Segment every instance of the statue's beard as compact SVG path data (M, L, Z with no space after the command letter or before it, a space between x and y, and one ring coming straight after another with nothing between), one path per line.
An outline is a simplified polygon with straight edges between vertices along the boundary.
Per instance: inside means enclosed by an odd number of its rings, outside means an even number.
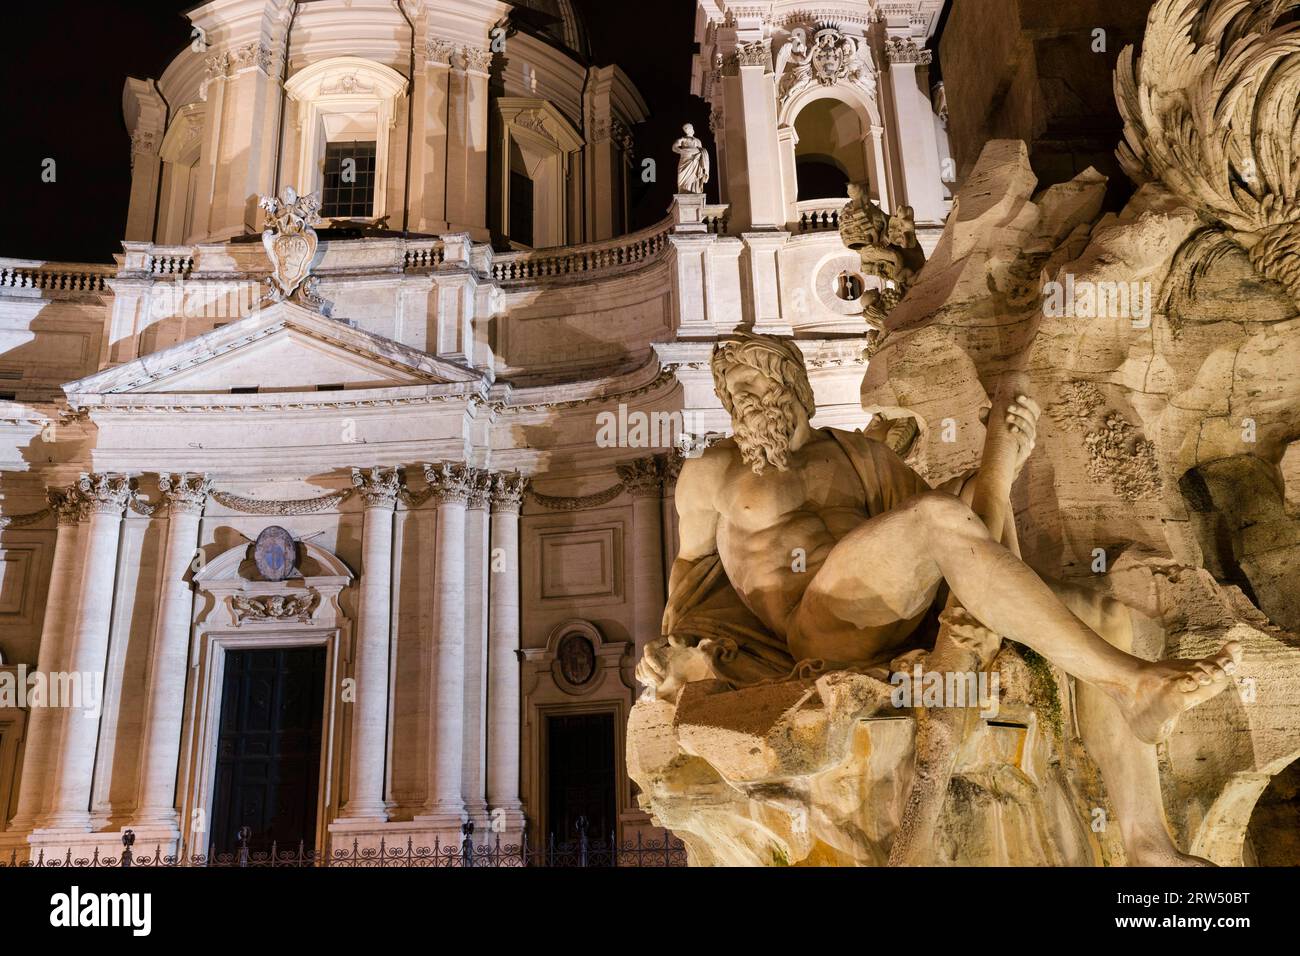
M773 389L760 396L749 393L742 393L733 397L732 415L735 441L744 461L749 464L755 474L761 475L769 465L780 471L786 471L790 442L797 424L797 401L792 393L783 389Z

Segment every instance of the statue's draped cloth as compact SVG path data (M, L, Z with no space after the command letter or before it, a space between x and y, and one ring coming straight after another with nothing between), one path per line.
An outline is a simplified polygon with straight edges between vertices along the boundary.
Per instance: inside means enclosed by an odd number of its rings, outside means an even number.
M785 640L771 633L749 609L729 581L719 555L715 553L696 561L669 596L661 630L671 645L697 647L711 658L716 675L739 686L789 676L798 664L789 653ZM869 518L891 510L915 495L932 489L888 447L857 432L822 429L835 439L853 466L864 491L865 508ZM945 484L940 490L957 494L966 476Z
M708 153L700 146L695 151L693 155L683 156L679 164L678 175L679 188L685 189L692 192L702 192L710 177L710 165Z

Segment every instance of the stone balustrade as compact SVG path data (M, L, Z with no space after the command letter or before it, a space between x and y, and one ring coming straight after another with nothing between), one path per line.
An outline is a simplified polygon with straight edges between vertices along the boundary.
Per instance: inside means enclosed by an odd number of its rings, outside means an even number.
M407 243L403 260L403 269L409 271L418 271L435 269L445 261L445 248L442 240L424 240Z
M116 274L116 267L109 265L61 263L48 263L37 261L0 258L0 289L26 289L57 293L107 293L106 279Z
M847 198L815 199L798 202L796 206L798 217L791 231L801 233L824 231L838 231L840 212L849 201Z
M670 222L664 221L647 229L614 239L580 245L493 255L491 275L496 282L511 284L571 278L592 278L594 273L609 271L621 271L628 266L638 265L658 258L666 250Z

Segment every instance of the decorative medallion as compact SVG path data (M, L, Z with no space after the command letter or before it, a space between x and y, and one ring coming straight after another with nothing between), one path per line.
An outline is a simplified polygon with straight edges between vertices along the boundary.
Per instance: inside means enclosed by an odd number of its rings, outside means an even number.
M580 633L572 632L561 638L556 653L561 675L565 681L574 686L581 686L589 682L595 674L596 665L595 650L590 640Z
M254 561L259 574L267 581L281 581L294 576L297 570L297 543L289 531L279 526L270 526L259 534L254 544Z

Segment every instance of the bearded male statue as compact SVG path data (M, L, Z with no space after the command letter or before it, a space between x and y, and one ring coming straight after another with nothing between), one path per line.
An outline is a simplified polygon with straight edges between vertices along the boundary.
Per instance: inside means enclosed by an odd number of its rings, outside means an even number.
M1242 652L1234 641L1205 659L1150 662L1132 655L1129 618L1115 601L1042 578L992 535L970 507L971 475L934 490L889 447L863 433L809 426L816 407L800 350L791 340L739 332L716 345L711 362L716 391L732 420L734 434L684 463L675 488L681 545L671 572L662 639L651 643L638 667L638 678L667 700L687 681L718 675L741 687L794 665L796 671L868 666L889 661L915 641L917 629L945 588L984 629L1035 650L1079 681L1078 714L1083 741L1101 772L1117 814L1130 866L1204 863L1177 850L1164 821L1154 744L1170 732L1179 714L1227 689ZM1005 420L987 425L1008 430L1015 440L1017 474L1034 447L1040 407L1023 394L1011 404ZM700 673L698 648L713 657L710 673Z

